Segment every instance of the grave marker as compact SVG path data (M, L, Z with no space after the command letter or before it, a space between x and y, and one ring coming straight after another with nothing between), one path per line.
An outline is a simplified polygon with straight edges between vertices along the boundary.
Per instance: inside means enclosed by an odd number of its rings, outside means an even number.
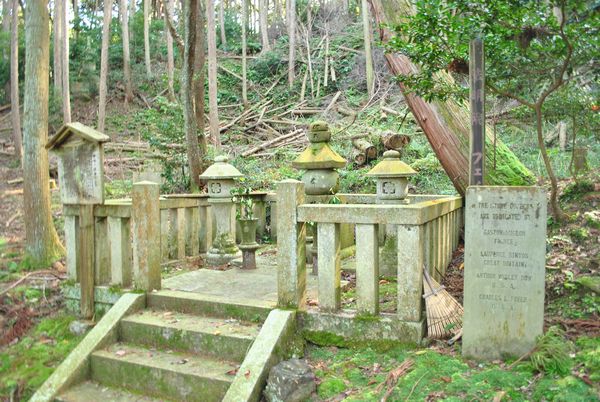
M75 271L80 283L81 295L80 307L82 318L91 319L94 314L94 231L95 226L94 205L104 203L104 162L103 143L111 140L108 136L90 127L76 122L66 124L46 143L46 149L51 150L58 156L58 169L61 200L63 204L72 204L79 205L78 226L78 232L76 239L78 252L75 258L69 258L70 262L76 262L76 268L68 267L70 271Z
M531 187L472 186L467 189L466 204L464 295L463 356L490 360L512 356L520 356L530 351L535 345L535 338L543 332L546 229L546 193L541 187Z

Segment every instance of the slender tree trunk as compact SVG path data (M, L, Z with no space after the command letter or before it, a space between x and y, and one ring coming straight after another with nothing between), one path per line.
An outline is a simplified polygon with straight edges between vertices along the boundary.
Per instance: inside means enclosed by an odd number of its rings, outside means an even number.
M11 30L10 24L11 20L10 15L11 4L11 0L2 0L2 31L9 37ZM2 49L2 56L3 60L5 60L7 64L10 63L10 50L8 47ZM10 81L7 81L4 88L5 98L8 99L10 95Z
M244 7L242 7L242 55L242 99L244 111L248 109L247 88L247 34L246 29L248 16L246 12L248 10Z
M372 56L371 45L371 19L369 13L369 9L367 0L361 0L362 9L361 7L363 30L363 34L365 53L366 73L367 87L369 98L373 97L374 91L374 72Z
M292 87L295 79L295 69L296 47L296 0L287 0L286 3L288 35L289 47L289 54L288 58L289 62L288 69L288 83L290 88Z
M22 139L20 118L19 95L19 90L18 51L18 33L19 27L18 22L19 4L19 0L12 0L11 38L11 50L10 71L11 91L10 95L11 101L11 118L13 138L15 153L18 157L22 165L23 158Z
M224 0L219 0L219 15L218 15L220 27L220 35L221 45L225 50L227 47L227 41L225 29L224 10Z
M108 54L110 31L110 25L112 17L112 0L105 0L104 7L103 24L102 33L101 61L99 87L99 100L98 123L98 130L104 133L105 127L105 112L106 108L107 86L108 62Z
M27 53L25 70L24 103L24 130L23 182L24 214L26 237L25 248L27 264L33 268L46 267L61 256L64 250L60 242L52 220L50 199L48 153L45 147L48 137L49 47L49 20L47 0L33 0L27 2L25 32Z
M217 80L217 66L216 43L215 18L214 0L206 0L207 29L208 45L208 68L209 90L209 108L210 130L210 134L216 148L220 150L221 146L219 126L218 106L217 97L218 93Z
M400 85L408 105L415 119L422 129L443 167L459 193L464 194L469 181L468 161L470 132L470 115L466 103L452 100L441 102L427 103L421 98L412 94ZM489 185L530 185L536 180L531 173L502 142L497 141L496 150L496 163L502 169L494 170L494 147L490 146L486 147L486 173L485 182ZM408 0L369 0L376 23L380 28L380 38L385 44L391 37L391 32L384 26L400 23L403 16L412 14L412 3ZM394 75L409 74L417 69L410 59L400 54L390 52L385 55L389 68ZM492 143L492 130L488 128L486 142ZM450 76L446 74L445 79L452 80Z
M149 27L150 23L150 9L151 7L150 0L143 0L144 11L144 45L145 57L146 73L149 80L152 76L150 49Z
M193 83L194 77L194 69L196 62L196 57L195 53L197 44L196 38L198 19L198 0L189 0L184 2L183 14L184 32L184 47L182 79L182 94L184 109L184 120L186 136L188 162L192 181L200 188L202 184L198 176L202 173L198 139L198 128L196 124L196 116L194 108Z
M262 41L262 52L266 52L271 50L269 39L268 30L268 0L259 0L259 9L260 29Z
M205 47L206 43L205 36L205 5L203 1L197 0L196 36L196 40L194 58L194 77L193 82L194 104L194 110L196 118L196 125L200 133L198 143L202 155L206 155L207 151L207 142L205 134L204 136L205 118L204 106L205 104L206 54ZM204 160L199 160L202 172L207 166L205 166Z
M168 28L167 15L173 15L173 8L174 4L173 0L168 0L166 7L167 8L164 14L165 26L165 33L167 45L167 65L168 87L168 96L171 101L175 101L174 84L174 65L173 42L173 38Z
M54 95L58 97L62 97L62 58L61 54L62 42L62 18L63 14L62 9L64 0L55 0L54 8L53 31L53 83Z
M69 45L68 14L69 4L68 0L63 0L61 17L62 38L61 55L62 87L62 95L63 117L64 123L70 123L71 121L70 86L70 77L69 54Z
M123 71L125 87L125 95L124 102L126 106L133 100L133 96L130 61L130 48L129 25L129 17L127 0L120 0L121 19L122 35L123 59ZM136 0L132 0L133 3Z
M566 218L566 214L562 210L558 201L558 192L559 194L557 179L550 161L544 141L542 117L542 104L537 103L534 107L534 111L536 116L536 125L538 146L539 146L543 161L551 183L550 205L553 217L556 222L561 222Z
M129 33L129 40L131 45L135 47L134 38L134 34L133 23L136 11L136 0L128 0L129 2Z

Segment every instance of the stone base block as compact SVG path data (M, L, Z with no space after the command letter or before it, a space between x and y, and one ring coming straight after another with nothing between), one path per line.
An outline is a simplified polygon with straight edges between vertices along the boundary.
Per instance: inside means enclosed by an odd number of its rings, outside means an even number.
M417 322L398 320L394 314L382 314L378 316L359 316L354 312L323 313L316 311L299 312L299 325L308 340L317 343L320 337L326 344L333 340L334 345L336 339L342 344L348 344L373 341L396 341L404 343L420 343L426 332L424 319Z
M226 254L215 252L214 250L210 250L206 256L206 261L208 265L213 266L217 266L227 264L235 259L241 258L242 254L241 251L238 251L234 254Z

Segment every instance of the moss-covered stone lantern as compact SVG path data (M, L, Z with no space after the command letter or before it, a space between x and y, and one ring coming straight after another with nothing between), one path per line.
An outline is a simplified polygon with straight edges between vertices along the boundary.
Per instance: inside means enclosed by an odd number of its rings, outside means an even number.
M377 192L377 198L379 203L397 203L399 202L408 203L406 197L408 193L408 178L418 173L409 166L400 160L400 154L398 151L390 150L383 153L383 159L365 175L376 178Z
M329 142L331 138L331 134L327 123L323 121L315 121L309 125L308 138L311 144L291 163L294 168L306 170L301 179L305 185L305 193L308 195L322 195L335 194L339 186L339 174L335 169L344 167L347 161L330 147Z
M228 156L216 156L214 164L209 167L200 175L200 179L208 181L207 185L209 197L208 201L211 205L216 222L216 232L212 245L207 254L207 263L210 265L223 265L241 256L240 251L235 242L235 205L232 201L231 196L231 191L235 186L235 180L244 176L235 167L228 163Z
M370 170L366 175L375 178L377 183L377 203L382 204L390 204L407 203L410 201L406 198L408 193L408 181L409 177L417 173L408 165L400 160L400 153L391 149L383 154L383 160ZM381 230L380 237L384 237L379 253L379 258L380 274L387 276L395 276L397 272L398 261L397 244L397 229L396 225L380 225Z

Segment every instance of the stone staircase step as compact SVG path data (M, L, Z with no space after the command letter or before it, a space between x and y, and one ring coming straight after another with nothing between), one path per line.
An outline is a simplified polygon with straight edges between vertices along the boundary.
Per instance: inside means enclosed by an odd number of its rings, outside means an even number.
M150 308L192 314L226 318L234 318L242 320L255 322L258 321L263 322L266 318L271 310L275 308L276 304L258 300L234 300L230 298L188 292L169 290L163 290L147 294L147 307Z
M94 352L91 357L91 379L102 384L115 387L122 387L157 398L165 398L175 400L198 401L205 402L220 401L226 392L234 377L237 366L235 362L220 360L213 357L202 355L155 350L122 343L116 343L103 350Z
M90 381L86 381L69 388L66 392L65 392L58 396L54 401L63 402L89 402L93 401L130 402L158 402L165 401L165 398L158 399L147 396L136 394L134 394L122 389L110 387Z
M161 310L144 310L124 318L120 324L120 340L126 343L133 343L161 349L168 349L207 354L219 358L224 358L240 363L244 358L247 351L258 334L260 328L259 324L233 319L200 316Z

